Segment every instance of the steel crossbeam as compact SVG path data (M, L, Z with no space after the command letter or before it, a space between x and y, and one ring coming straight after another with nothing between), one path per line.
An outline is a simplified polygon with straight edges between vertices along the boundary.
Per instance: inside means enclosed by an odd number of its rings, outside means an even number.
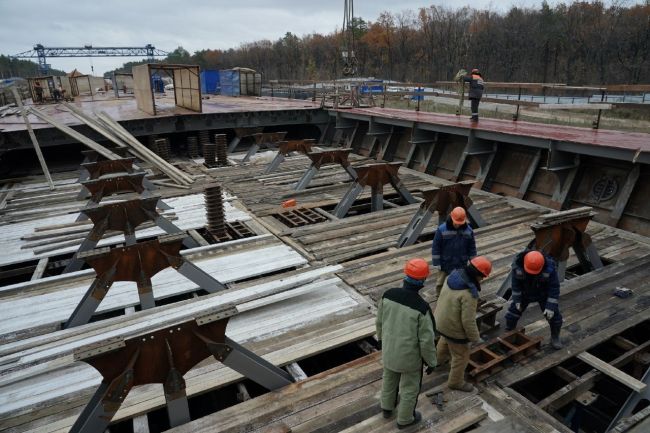
M305 155L312 151L312 147L315 143L315 139L304 139L300 140L296 140L282 141L278 143L278 152L272 161L268 165L263 174L268 174L276 170L291 152L297 152Z
M543 215L530 227L534 233L534 239L528 244L528 248L539 250L552 257L557 263L558 278L561 283L565 278L567 262L569 257L569 248L573 249L581 265L585 271L592 271L603 267L603 263L591 238L586 232L588 224L596 214L591 207L582 207L574 209ZM497 295L503 297L511 287L511 274L510 272L498 291Z
M434 212L438 212L439 218L438 225L446 220L449 213L453 208L459 206L465 209L469 218L471 224L475 227L482 227L487 225L474 205L472 200L469 196L469 193L476 180L469 180L422 191L424 200L415 214L397 241L397 247L399 248L411 245L416 241L432 217Z
M223 290L227 287L180 255L181 244L187 235L181 234L162 236L154 240L111 249L106 247L84 252L78 254L78 258L86 261L96 271L96 277L87 291L64 326L65 329L88 323L90 319L114 282L119 281L128 281L136 283L140 300L141 308L146 309L155 307L151 279L154 275L166 268L172 267L201 288L211 293Z
M355 180L334 210L334 215L338 218L343 218L347 213L363 190L367 186L371 188L371 212L379 211L383 209L383 186L389 183L405 201L411 204L417 202L402 183L398 176L398 171L402 163L400 162L392 162L390 163L378 163L356 166L355 169L357 176Z
M77 251L64 269L63 274L76 271L82 268L84 261L77 256L81 253L90 250L96 247L99 242L107 231L118 231L124 234L126 245L132 245L136 243L135 231L137 227L146 222L151 222L169 234L182 233L183 231L163 216L158 213L156 209L159 197L151 197L143 199L135 199L127 201L107 204L97 207L86 208L81 210L93 223L93 227L82 242ZM199 244L188 236L183 239L183 245L189 248L197 248Z
M228 153L232 153L236 148L240 142L242 138L248 137L255 133L260 133L264 129L261 127L254 127L252 128L234 128L235 135L229 144L227 150Z
M254 142L251 146L242 160L242 164L249 161L252 156L262 147L273 149L277 147L279 142L283 141L287 133L288 132L272 132L268 133L258 133L252 134L253 139L254 137Z
M346 171L352 180L356 179L357 175L356 171L351 165L348 159L349 155L352 151L352 149L332 149L334 150L316 151L307 153L308 158L312 161L310 166L300 179L295 185L294 190L299 191L306 189L313 178L318 172L322 166L338 164Z
M174 427L191 421L185 381L183 377L188 371L210 356L269 390L275 390L294 382L289 374L227 337L226 330L229 319L238 314L238 309L230 304L214 309L201 316L188 321L128 338L114 338L80 348L74 352L74 359L89 364L102 375L102 382L70 430L73 433L91 433L104 431L133 387L148 384L162 384L165 398L170 426Z
M136 172L126 174L93 179L81 182L82 186L91 194L88 202L85 208L96 207L101 201L105 197L121 193L136 193L141 194L142 198L150 197L152 194L151 190L146 186L148 181L146 180L144 172ZM160 209L168 210L172 208L159 198L157 205ZM87 215L81 212L76 221L83 221L87 219Z

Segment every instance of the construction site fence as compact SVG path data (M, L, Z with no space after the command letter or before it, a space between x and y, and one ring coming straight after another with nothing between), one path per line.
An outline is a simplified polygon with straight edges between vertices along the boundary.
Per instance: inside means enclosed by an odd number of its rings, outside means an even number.
M482 101L525 106L538 106L544 104L573 104L582 106L577 108L589 108L587 104L616 104L615 108L633 108L646 109L650 108L650 85L569 86L561 83L516 83L486 82ZM349 93L372 97L378 105L384 105L387 99L408 99L417 102L438 97L458 99L459 95L459 82L443 81L428 83L396 83L371 80L300 81L280 80L271 80L263 85L262 92L263 96L281 97L295 99L310 99L315 101L335 95L342 95Z

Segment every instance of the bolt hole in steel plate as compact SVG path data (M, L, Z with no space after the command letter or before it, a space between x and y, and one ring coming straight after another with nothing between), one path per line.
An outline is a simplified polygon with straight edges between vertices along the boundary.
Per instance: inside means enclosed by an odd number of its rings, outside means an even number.
M604 176L599 179L593 184L591 193L593 198L598 202L605 201L612 199L618 192L619 184L617 180L608 176Z

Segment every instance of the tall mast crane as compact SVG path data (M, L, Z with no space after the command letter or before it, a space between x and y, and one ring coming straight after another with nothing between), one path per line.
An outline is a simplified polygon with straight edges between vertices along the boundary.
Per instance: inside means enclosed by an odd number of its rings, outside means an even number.
M358 73L357 66L357 60L355 54L354 16L354 0L344 0L344 17L342 29L343 35L343 45L342 49L343 65L343 75L348 76L354 76Z
M46 63L46 57L130 57L134 56L139 57L145 57L152 61L154 57L168 56L167 52L157 49L153 45L148 44L143 47L94 47L90 44L83 47L45 47L41 44L36 44L32 50L23 52L10 57L20 59L38 58L39 68L39 72L43 75L47 75L50 66Z

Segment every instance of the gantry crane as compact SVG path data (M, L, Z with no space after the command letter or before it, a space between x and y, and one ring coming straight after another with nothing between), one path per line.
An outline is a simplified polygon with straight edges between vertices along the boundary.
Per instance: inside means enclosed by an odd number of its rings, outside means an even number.
M155 57L166 56L169 54L165 51L157 49L152 45L148 44L143 47L94 47L91 45L86 45L82 47L45 47L41 44L36 44L32 50L23 52L10 57L20 59L38 58L39 68L39 72L43 75L47 75L49 66L46 62L46 57L134 57L146 57L151 60Z

